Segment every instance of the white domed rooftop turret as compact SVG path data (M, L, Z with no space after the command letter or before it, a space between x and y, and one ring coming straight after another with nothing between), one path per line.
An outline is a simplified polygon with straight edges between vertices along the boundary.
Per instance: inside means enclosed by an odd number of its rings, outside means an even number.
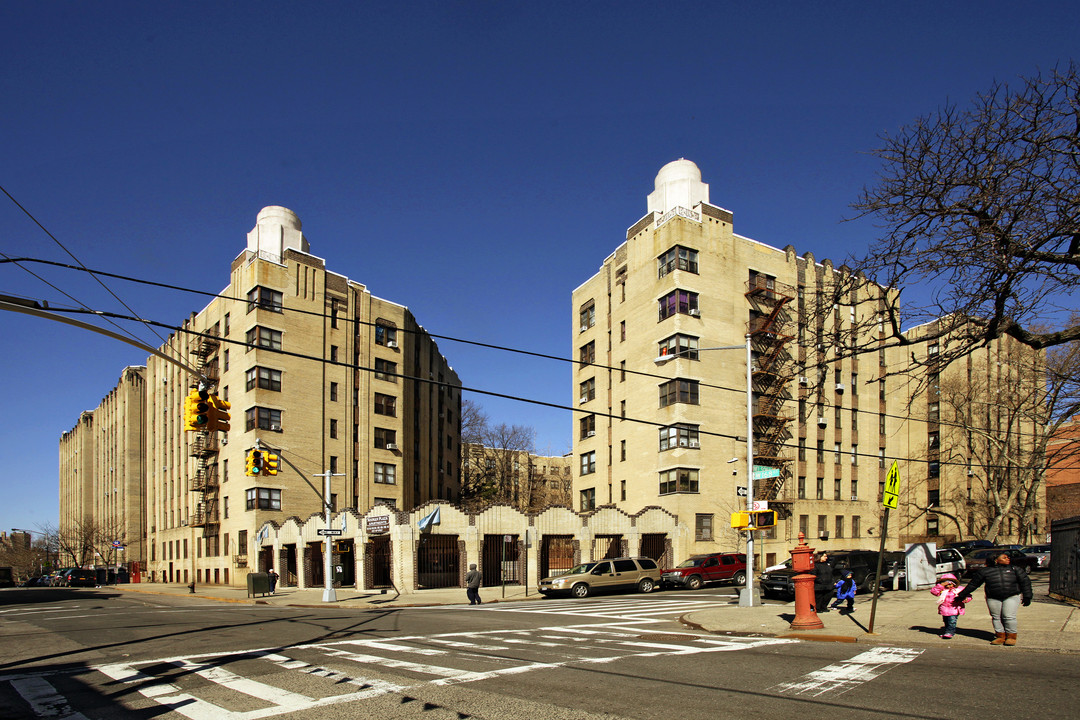
M684 159L680 159L669 163L662 167L655 179L655 190L648 195L648 211L662 214L675 207L693 208L701 202L709 203L709 194L708 185L702 182L700 170L694 162Z
M293 211L281 206L267 206L258 213L256 226L248 234L248 251L267 254L280 259L287 248L295 249L305 253L309 253L309 243L303 235L301 221Z

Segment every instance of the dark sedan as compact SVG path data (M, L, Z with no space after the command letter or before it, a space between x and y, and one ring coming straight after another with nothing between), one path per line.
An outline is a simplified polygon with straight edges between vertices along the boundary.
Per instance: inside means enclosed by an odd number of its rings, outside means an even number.
M963 577L971 577L977 569L994 564L997 557L1003 554L1008 556L1011 564L1024 568L1030 572L1037 567L1037 560L1016 549L1000 547L993 548L982 548L971 552L964 556L966 568L963 572Z

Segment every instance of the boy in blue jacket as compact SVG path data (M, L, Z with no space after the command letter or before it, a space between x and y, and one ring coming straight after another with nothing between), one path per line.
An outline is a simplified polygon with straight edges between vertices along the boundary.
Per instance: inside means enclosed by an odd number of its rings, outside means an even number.
M849 613L854 610L854 598L856 594L856 586L852 572L847 571L841 580L837 581L835 585L836 591L836 599L830 607L837 609L844 600L847 602L846 609Z

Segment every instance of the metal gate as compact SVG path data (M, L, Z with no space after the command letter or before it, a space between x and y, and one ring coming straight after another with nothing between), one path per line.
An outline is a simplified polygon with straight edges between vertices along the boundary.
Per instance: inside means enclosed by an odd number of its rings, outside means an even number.
M391 541L389 536L374 536L365 545L365 562L368 585L371 588L393 587L391 576Z
M622 548L622 535L595 535L593 543L593 550L591 559L595 561L612 558L620 557L625 554Z
M506 584L512 585L521 583L519 568L520 550L517 535L497 535L491 534L484 536L483 550L481 563L482 579L482 584L488 587Z
M667 538L666 534L660 533L653 534L643 534L641 540L640 555L655 560L662 567L672 567L671 559L667 555L668 551L666 542Z
M458 540L457 535L445 535L423 534L419 540L417 550L417 588L461 587Z
M1051 557L1049 590L1051 594L1075 600L1080 600L1080 517L1075 517L1051 522Z
M575 544L572 535L544 535L542 540L540 562L540 577L548 577L564 573L575 565Z

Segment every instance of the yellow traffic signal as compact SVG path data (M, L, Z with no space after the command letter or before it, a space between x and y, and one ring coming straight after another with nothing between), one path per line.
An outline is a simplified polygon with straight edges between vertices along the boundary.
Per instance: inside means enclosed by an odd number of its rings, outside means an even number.
M210 411L209 409L210 421L207 429L211 431L218 431L227 432L230 428L230 416L228 409L232 406L229 402L221 399L216 394L209 397Z
M730 527L736 529L747 529L750 525L750 513L746 512L733 512L731 515L731 523Z
M185 397L184 404L184 424L186 430L195 431L199 431L200 428L197 422L197 416L198 414L197 407L199 400L198 391L193 390Z
M265 453L262 475L274 475L278 474L279 460L279 456L272 453Z
M263 452L257 449L253 449L248 451L245 473L248 476L260 476L263 472Z
M776 526L776 511L772 510L765 510L763 511L756 511L748 513L750 522L749 526L753 528L764 528Z

